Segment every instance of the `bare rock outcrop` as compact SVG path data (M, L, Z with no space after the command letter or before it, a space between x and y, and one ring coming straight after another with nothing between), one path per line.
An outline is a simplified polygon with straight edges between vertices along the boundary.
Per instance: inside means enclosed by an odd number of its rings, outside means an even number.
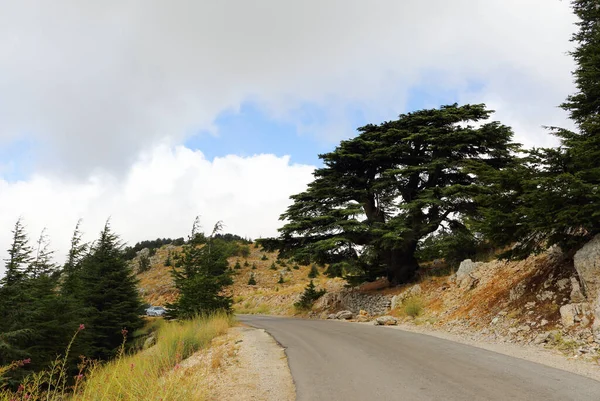
M459 268L456 273L456 282L459 287L464 288L470 288L474 286L478 280L477 278L473 276L473 272L483 263L479 262L474 262L470 259L466 259L461 262Z
M596 342L600 344L600 235L597 235L595 238L583 246L574 256L574 266L578 274L582 289L586 298L592 309L594 318L594 323L592 328Z

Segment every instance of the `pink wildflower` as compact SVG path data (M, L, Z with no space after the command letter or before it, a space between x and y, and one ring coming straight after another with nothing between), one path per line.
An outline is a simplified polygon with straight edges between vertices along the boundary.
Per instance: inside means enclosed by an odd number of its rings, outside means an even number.
M85 329L85 325L84 324L80 324L79 327L79 331L84 330Z

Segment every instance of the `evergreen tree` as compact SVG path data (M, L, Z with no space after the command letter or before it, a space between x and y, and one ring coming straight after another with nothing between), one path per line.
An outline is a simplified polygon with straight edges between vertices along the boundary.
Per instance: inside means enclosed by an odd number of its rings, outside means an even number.
M256 263L253 263L251 268L253 269L251 270L256 270L257 268Z
M280 274L278 282L278 284L283 284L285 282L282 274Z
M51 260L54 253L49 247L49 240L46 234L46 229L44 227L36 244L36 249L35 256L28 267L27 272L28 276L32 278L37 278L43 275L49 276L56 272L56 266Z
M574 75L577 92L569 97L561 106L570 113L571 119L575 122L578 132L551 126L552 133L560 139L561 145L557 148L532 149L513 174L497 175L496 185L505 187L504 196L489 204L481 225L482 231L500 245L517 244L504 256L513 257L525 257L557 243L566 252L576 248L600 232L600 56L600 8L597 0L573 0L572 7L579 20L578 31L571 37L577 48L571 53L577 65Z
M309 270L308 278L312 278L310 279L316 278L319 274L319 272L316 265L314 263L311 267L310 272Z
M126 262L118 236L112 232L108 220L98 240L92 247L90 253L82 261L80 276L81 284L81 290L78 296L82 301L83 306L92 310L86 321L86 331L90 336L91 358L108 359L113 355L123 341L122 330L135 331L143 326L143 321L140 315L142 308L142 303L136 288L137 283L133 273Z
M270 267L271 270L277 270L277 268L274 262L273 261Z
M450 222L460 223L468 217L477 213L479 195L490 190L490 172L504 169L513 161L513 153L520 148L511 142L513 130L497 122L486 122L493 113L482 104L459 106L455 104L435 109L423 110L401 115L397 120L359 128L359 135L343 142L332 152L320 156L325 166L316 170L314 179L305 191L292 197L293 203L281 217L286 222L280 230L279 238L261 240L261 246L270 251L279 250L281 255L303 261L310 260L325 264L346 263L345 274L369 280L385 274L392 285L410 281L419 265L415 255L420 241Z
M248 261L246 260L245 259L244 266L245 267L249 267L250 265Z
M254 276L254 273L251 273L251 274L248 281L248 285L255 285L257 284Z
M234 269L241 269L241 264L240 266L239 260L237 260L234 266Z
M266 254L263 254L261 258L262 261L264 261L268 260L268 258Z
M172 260L171 251L168 251L167 258L165 260L164 266L167 267L171 267L172 265Z
M226 240L214 237L221 231L222 223L218 221L211 235L204 246L198 246L193 239L198 238L195 231L197 226L195 222L189 242L184 246L181 258L181 268L174 268L172 272L176 287L179 291L179 298L173 303L167 305L169 318L191 318L198 315L210 313L219 310L230 312L232 302L230 297L222 294L223 288L232 283L229 271L227 258L231 256L232 249Z
M0 282L0 285L10 286L24 280L26 276L26 272L27 268L32 261L32 250L29 245L29 241L21 218L19 218L16 223L12 232L12 242L11 246L8 250L9 257L5 261L5 275Z
M323 289L317 291L312 279L305 288L305 289L298 302L293 305L298 309L304 310L306 309L310 309L315 301L327 292Z
M26 270L32 259L31 255L32 250L28 244L29 241L21 218L19 218L12 231L12 242L8 252L9 257L5 261L5 275L0 281L0 366L8 364L14 360L23 359L29 356L26 350L28 342L34 334L27 323L31 314L31 309L26 306L31 299L28 290Z

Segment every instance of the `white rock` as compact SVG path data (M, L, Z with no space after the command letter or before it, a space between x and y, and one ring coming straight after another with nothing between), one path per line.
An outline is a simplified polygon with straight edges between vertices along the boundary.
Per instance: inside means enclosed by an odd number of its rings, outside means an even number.
M581 291L581 288L579 282L576 277L571 277L571 283L572 289L570 295L571 304L572 303L584 302L585 301L585 297Z
M596 343L600 343L600 234L577 251L574 257L574 265L582 285L583 291L591 305L594 317L594 323L592 327Z
M565 305L563 305L560 309L561 321L564 327L567 328L573 326L575 323L576 310L573 304L569 304Z
M341 311L336 314L336 319L343 320L347 320L352 319L353 315L354 314L350 311L345 310L347 311Z
M471 287L474 283L474 278L470 275L483 263L479 262L474 262L470 259L466 259L461 262L456 274L456 281L459 287L463 288L464 287Z
M541 333L537 335L533 341L534 344L538 344L538 345L546 342L548 339L550 335L550 332L544 332L546 333Z
M375 319L375 325L397 325L397 320L395 317L391 316L382 316Z

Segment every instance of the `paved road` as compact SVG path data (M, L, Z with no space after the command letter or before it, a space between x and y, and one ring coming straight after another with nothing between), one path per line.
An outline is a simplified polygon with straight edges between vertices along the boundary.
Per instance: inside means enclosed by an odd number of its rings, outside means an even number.
M266 329L286 349L292 374L296 384L298 401L406 400L411 401L438 400L442 401L487 400L600 401L600 382L574 374L489 351L429 336L386 328L335 321L310 320L244 315L237 318L250 326Z

